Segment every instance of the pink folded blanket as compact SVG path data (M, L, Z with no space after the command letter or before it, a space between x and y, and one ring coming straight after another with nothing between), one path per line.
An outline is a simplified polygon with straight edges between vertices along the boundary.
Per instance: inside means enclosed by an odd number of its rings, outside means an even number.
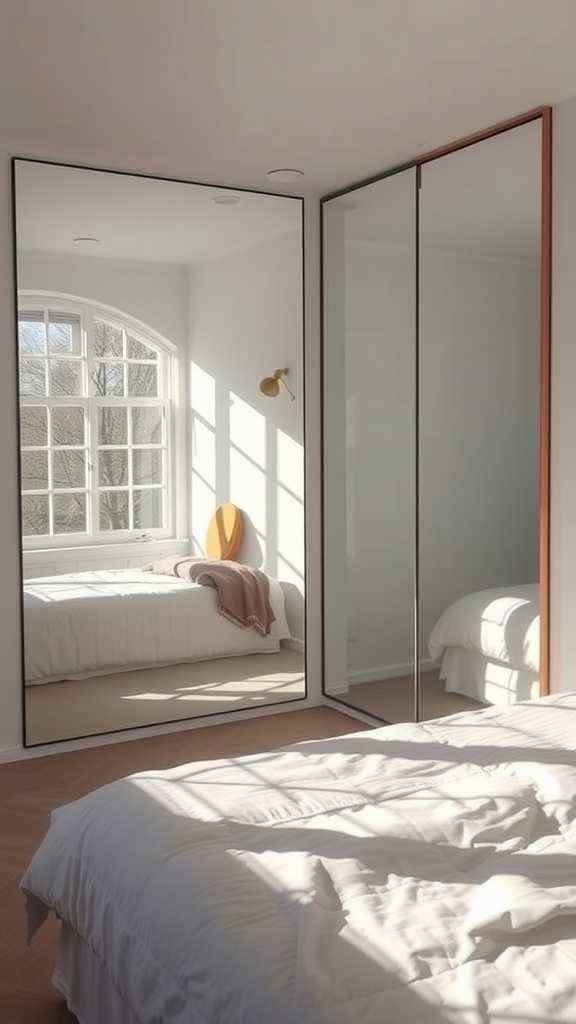
M217 592L217 611L239 627L251 626L263 636L267 636L276 617L271 607L269 595L269 581L267 575L261 570L232 561L220 560L204 560L192 557L171 557L146 565L145 570L165 574L177 576L205 586L213 587Z

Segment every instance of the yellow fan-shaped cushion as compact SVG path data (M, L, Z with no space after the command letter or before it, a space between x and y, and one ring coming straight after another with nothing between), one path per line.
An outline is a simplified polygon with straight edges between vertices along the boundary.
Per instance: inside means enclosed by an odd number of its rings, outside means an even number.
M221 560L234 559L241 545L243 536L243 523L241 510L231 503L225 503L217 508L209 523L206 538L206 553L208 558Z

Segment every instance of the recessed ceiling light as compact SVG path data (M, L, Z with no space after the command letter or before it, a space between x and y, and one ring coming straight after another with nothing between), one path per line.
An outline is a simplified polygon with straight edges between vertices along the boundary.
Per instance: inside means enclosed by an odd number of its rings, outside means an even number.
M212 201L216 204L221 205L235 205L241 202L241 197L236 195L220 194L212 197Z
M73 238L73 242L85 242L100 243L101 239L91 236L81 236Z
M279 168L268 171L267 174L268 179L278 182L287 183L296 181L305 176L302 170L291 168Z

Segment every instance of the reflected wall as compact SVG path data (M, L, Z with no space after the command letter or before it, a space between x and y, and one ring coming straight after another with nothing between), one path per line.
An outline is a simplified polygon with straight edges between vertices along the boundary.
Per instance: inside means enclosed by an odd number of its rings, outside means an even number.
M324 355L325 629L325 692L353 704L356 685L391 680L408 697L407 716L414 715L415 652L414 635L415 593L416 310L416 173L412 168L323 203L325 318Z

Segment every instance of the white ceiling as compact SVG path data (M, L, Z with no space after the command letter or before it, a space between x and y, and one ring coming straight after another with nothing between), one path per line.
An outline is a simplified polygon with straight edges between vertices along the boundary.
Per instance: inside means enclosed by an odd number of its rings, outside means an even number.
M276 190L321 195L415 158L418 154L543 104L553 104L576 95L576 0L82 0L4 0L0 5L0 133L16 150L31 144L99 166L120 166L236 186L267 187L266 170L293 165L306 171L302 185Z
M217 260L301 228L302 202L293 198L212 187L24 160L17 160L15 168L16 225L18 252L170 264L191 268ZM221 205L212 201L223 196L240 198L236 205ZM98 242L74 239L97 238Z

